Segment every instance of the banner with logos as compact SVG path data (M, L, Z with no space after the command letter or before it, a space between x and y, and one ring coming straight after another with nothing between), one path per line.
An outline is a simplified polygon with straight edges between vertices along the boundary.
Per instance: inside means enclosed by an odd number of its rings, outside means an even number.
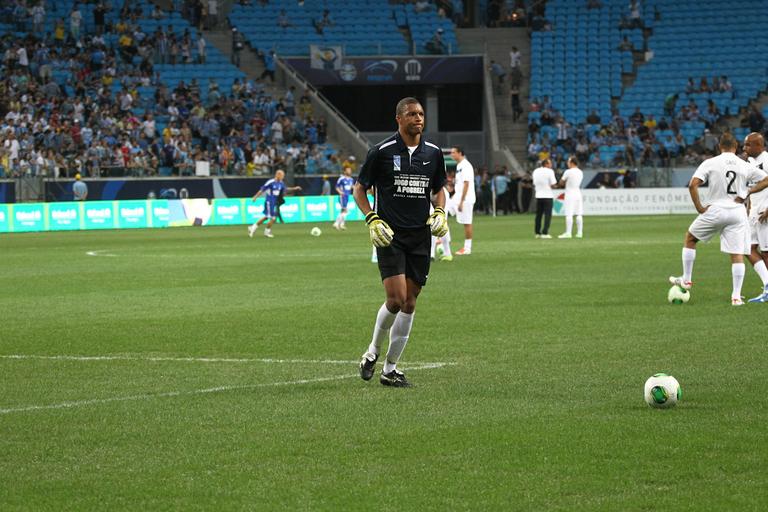
M0 233L75 230L151 228L159 228L183 226L230 225L252 224L264 216L264 199L236 198L211 200L203 199L99 201L42 203L0 204ZM340 211L339 196L309 196L295 197L289 196L279 209L284 223L315 222L333 222ZM362 215L352 199L349 200L347 221L363 220Z
M341 69L343 57L343 49L341 45L313 45L309 45L310 53L310 67L313 69L331 71L337 71Z
M638 188L634 189L582 189L584 215L633 215L696 214L687 188ZM554 200L554 215L564 215L564 195L562 191ZM706 189L702 188L703 199L706 199Z
M322 65L319 69L312 58L288 58L284 60L314 86L340 85L356 85L411 84L416 83L420 85L466 83L483 83L483 71L482 56L407 56L405 57L345 57L342 64L340 58L335 61L333 67Z

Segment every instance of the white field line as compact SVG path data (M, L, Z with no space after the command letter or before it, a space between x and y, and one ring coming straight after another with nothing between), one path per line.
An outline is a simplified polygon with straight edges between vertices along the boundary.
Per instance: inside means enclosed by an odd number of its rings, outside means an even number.
M336 360L314 359L286 359L264 358L220 358L198 357L176 357L154 356L120 355L94 356L56 355L12 354L0 355L0 359L21 360L81 361L137 361L160 362L189 362L212 363L250 363L283 364L335 364L342 365L357 364L360 360ZM433 365L448 366L454 363L442 362L421 362L415 361L410 364L419 365Z
M245 385L220 386L187 391L177 391L117 397L73 401L44 405L31 405L12 408L6 408L0 409L0 415L47 410L66 409L116 402L136 401L170 397L189 396L224 392L238 390L299 385L340 380L358 377L357 373L327 377ZM427 363L406 368L410 371L441 368L448 365L444 363Z
M91 256L114 257L118 256L116 254L108 253L107 250L97 250L93 251L88 251L87 250L86 255Z

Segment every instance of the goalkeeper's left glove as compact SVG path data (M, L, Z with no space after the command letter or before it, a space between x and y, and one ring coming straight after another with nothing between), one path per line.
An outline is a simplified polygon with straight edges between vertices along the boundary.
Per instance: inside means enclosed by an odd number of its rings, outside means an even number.
M426 224L430 227L432 235L438 237L442 237L446 235L448 231L448 224L446 214L442 207L435 207L433 213L429 217Z

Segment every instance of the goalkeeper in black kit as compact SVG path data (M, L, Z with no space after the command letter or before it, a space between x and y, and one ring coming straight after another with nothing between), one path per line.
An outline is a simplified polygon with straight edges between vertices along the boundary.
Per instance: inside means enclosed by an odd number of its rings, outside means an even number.
M384 339L389 335L389 344L380 378L382 385L408 388L411 384L396 366L410 335L417 298L429 275L431 236L443 237L448 231L443 187L446 182L445 164L441 148L422 137L424 126L424 111L417 99L408 97L399 101L396 108L397 132L371 149L362 167L353 192L356 203L364 215L369 229L371 241L376 248L379 268L387 300L378 311L371 341L359 365L361 378L367 381L372 378ZM372 186L375 190L375 212L371 207L366 192ZM430 216L430 199L434 206L434 211Z

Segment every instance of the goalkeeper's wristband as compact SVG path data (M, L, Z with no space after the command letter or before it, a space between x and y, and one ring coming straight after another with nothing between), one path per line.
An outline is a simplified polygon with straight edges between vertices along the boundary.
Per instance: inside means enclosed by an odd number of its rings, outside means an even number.
M434 210L435 213L439 213L445 215L445 209L444 211L443 207L435 207Z
M373 222L377 220L381 220L377 213L374 211L370 211L367 215L366 213L365 220L366 224L370 225Z

